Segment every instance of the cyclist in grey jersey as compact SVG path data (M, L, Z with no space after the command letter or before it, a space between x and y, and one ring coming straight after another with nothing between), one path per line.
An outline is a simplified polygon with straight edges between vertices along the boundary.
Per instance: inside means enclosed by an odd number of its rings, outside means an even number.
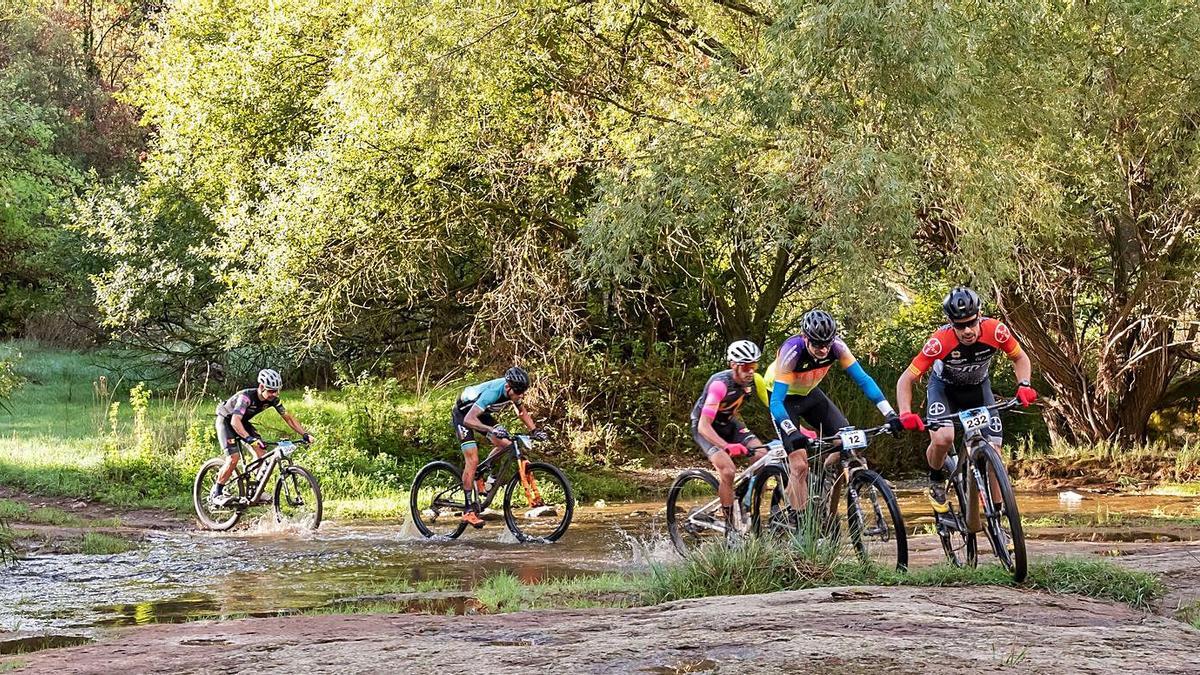
M249 388L238 392L217 406L215 424L218 442L227 458L210 493L214 505L219 507L228 502L229 497L223 493L224 485L232 475L240 459L238 444L239 440L251 447L259 459L265 453L265 445L250 420L268 407L275 409L287 424L307 442L311 442L313 438L293 415L286 410L279 398L279 392L282 386L282 379L278 372L272 369L263 369L258 373L258 388Z

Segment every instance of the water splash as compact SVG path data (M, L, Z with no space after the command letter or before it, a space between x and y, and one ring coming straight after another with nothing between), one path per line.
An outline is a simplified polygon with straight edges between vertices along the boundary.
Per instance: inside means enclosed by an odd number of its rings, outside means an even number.
M647 568L656 564L666 564L676 562L681 558L664 530L656 528L640 535L629 532L618 526L615 530L629 550L625 551L629 557L625 564L634 568Z

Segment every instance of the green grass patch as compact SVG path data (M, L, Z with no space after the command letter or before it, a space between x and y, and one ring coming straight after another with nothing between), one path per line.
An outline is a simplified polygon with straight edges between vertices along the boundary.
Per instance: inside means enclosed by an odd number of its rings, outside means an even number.
M28 662L22 659L7 659L0 662L0 673L4 673L11 672L22 669L28 665Z
M1016 586L1008 572L998 565L987 565L976 568L957 568L945 564L902 573L820 553L814 557L801 543L790 546L753 538L735 547L712 545L701 548L676 565L657 566L652 569L647 598L652 603L689 598L760 593L828 586L862 585L951 586L981 585ZM1165 595L1165 585L1154 575L1125 569L1109 562L1067 558L1057 558L1030 564L1028 579L1021 586L1058 593L1069 593L1125 603L1137 609L1146 609Z
M506 612L553 608L628 607L644 603L651 578L645 574L634 575L614 573L558 578L527 585L508 571L502 571L487 577L473 589L475 597L488 612Z
M84 534L79 543L78 552L87 555L110 555L122 553L139 548L139 543L119 537L95 532L89 532Z
M1200 601L1184 606L1177 610L1175 615L1178 620L1188 624L1194 628L1200 630Z

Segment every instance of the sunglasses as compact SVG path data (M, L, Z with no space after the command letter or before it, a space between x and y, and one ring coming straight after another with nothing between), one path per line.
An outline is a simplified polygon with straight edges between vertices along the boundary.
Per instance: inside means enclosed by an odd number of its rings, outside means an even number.
M979 324L980 320L978 316L972 319L964 322L956 322L952 321L951 324L954 328L962 330L971 328Z
M827 349L831 347L833 341L826 341L822 342L811 340L810 339L808 343L812 348L822 350Z
M264 391L269 394L278 394L280 390L279 389L275 389L265 388Z

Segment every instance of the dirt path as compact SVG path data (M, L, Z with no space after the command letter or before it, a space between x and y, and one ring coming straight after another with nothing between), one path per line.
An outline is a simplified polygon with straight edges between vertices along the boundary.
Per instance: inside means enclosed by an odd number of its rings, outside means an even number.
M414 616L316 616L152 626L127 632L102 644L43 652L24 657L23 673L196 672L471 672L662 673L685 672L845 672L849 673L992 672L1186 673L1200 671L1200 633L1184 624L1110 603L1003 588L871 588L819 589L752 596L708 598L626 610L569 610L468 617Z
M6 499L20 502L34 508L52 507L66 512L85 520L106 520L119 519L121 527L142 530L173 530L193 527L193 520L170 511L159 509L117 507L77 498L36 495L0 483L0 499Z

